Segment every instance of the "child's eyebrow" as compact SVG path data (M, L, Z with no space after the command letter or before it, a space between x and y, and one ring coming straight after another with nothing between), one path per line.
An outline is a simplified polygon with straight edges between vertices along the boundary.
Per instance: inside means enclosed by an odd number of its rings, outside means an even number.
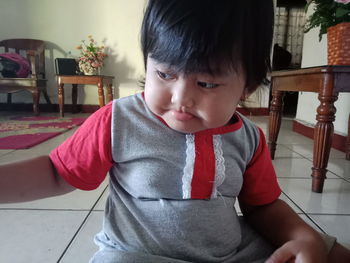
M166 63L159 62L155 60L154 59L154 63L156 67L162 67L160 68L172 71L176 71L176 67L170 65Z

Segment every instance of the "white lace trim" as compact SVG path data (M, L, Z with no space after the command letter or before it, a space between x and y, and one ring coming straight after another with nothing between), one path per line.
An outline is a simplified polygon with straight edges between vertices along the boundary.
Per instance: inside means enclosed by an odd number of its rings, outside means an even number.
M183 198L186 199L190 199L191 197L191 186L193 175L194 168L195 154L195 148L194 135L190 134L189 134L187 135L186 136L186 162L183 173L182 182L182 186Z
M224 182L225 176L225 167L223 153L221 136L219 135L214 135L213 137L213 141L215 160L215 178L212 191L211 198L216 198L218 194L217 188Z

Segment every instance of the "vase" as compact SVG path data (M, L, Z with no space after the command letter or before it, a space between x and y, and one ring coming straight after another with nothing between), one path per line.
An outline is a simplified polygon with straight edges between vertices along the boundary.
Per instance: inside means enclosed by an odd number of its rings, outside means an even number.
M90 71L85 71L83 72L85 76L86 75L97 75L97 70L88 70Z
M331 27L327 28L327 45L328 65L350 65L350 22L343 22Z
M79 61L78 66L79 64L79 70L85 75L97 75L98 73L98 68L95 68L90 65L90 63L87 63L83 61Z

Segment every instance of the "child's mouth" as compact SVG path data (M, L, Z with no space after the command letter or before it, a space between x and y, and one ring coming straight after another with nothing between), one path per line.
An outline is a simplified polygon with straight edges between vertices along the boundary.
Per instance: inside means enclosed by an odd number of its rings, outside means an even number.
M190 120L194 118L194 115L193 115L189 113L176 111L174 110L170 113L173 115L176 120L181 121L186 121Z

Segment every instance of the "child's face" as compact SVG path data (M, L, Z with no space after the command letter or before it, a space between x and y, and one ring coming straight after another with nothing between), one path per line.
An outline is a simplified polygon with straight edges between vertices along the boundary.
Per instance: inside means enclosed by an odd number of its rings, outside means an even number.
M244 79L244 75L238 71L236 72L232 70L222 75L215 75L196 73L185 74L177 72L165 65L160 63L149 57L147 61L147 67L145 89L145 101L151 111L160 117L166 122L168 126L177 131L187 133L192 133L212 128L220 127L228 124L244 91L245 84Z

